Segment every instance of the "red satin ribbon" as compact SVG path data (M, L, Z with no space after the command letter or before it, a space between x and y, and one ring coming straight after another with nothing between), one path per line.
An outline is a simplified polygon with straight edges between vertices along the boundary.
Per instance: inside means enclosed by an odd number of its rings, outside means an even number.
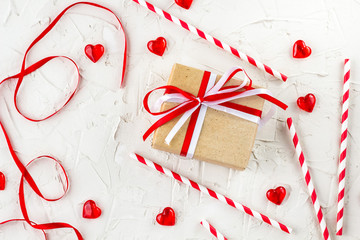
M180 153L180 155L186 157L186 156L188 152L193 134L200 111L201 108L199 106L193 113L190 118L188 127L186 132L185 137ZM203 75L202 82L201 82L197 97L201 99L204 99L204 95L206 94L206 90L208 85L211 73L207 71L205 71Z
M46 155L38 157L32 160L25 166L22 163L16 154L13 147L9 137L2 123L0 121L0 127L3 132L11 155L14 161L22 174L19 187L19 203L21 211L23 215L24 219L13 219L2 222L0 224L4 224L15 221L25 221L32 227L36 229L41 230L44 234L45 239L47 239L45 232L45 230L48 230L62 228L70 228L74 230L76 235L79 240L82 240L83 238L79 231L76 228L69 224L60 222L48 223L38 224L30 220L26 206L24 192L24 180L26 180L29 185L38 196L47 201L56 201L60 199L65 195L68 190L69 186L69 182L68 177L64 168L57 159ZM54 198L48 198L44 196L40 190L29 172L26 168L34 162L45 158L54 161L60 166L66 180L66 186L64 192L60 197Z
M26 221L25 219L10 219L12 220L3 221L5 222L0 222L0 226L1 225L8 223L15 222L23 221L27 222ZM44 236L44 239L47 240L47 236L44 230L41 230ZM31 223L35 224L34 222Z
M251 78L250 83L248 86L245 86L243 91L239 91L224 93L220 93L204 97L201 93L203 88L204 87L200 88L197 99L194 95L174 86L169 85L163 86L157 88L152 90L145 95L143 102L144 107L146 111L152 115L156 116L161 115L165 115L157 121L147 130L143 136L143 140L146 140L147 137L159 127L184 113L198 105L199 101L198 98L202 101L207 101L207 102L223 100L231 97L238 96L249 90L253 90ZM183 103L181 107L176 106L167 110L156 112L152 112L149 107L149 97L153 92L161 89L165 89L165 93L176 93L180 94L188 100ZM237 110L250 114L257 116L261 116L261 111L253 108L230 102L223 102L225 103L218 104ZM264 94L259 94L258 96L268 101L285 110L286 110L288 106L279 100L271 96ZM237 73L242 71L240 68L231 73L225 82L226 83ZM236 85L234 86L223 86L220 90L235 88L240 85ZM198 114L196 110L191 117L190 122L194 115L197 119L196 115ZM185 150L181 152L182 156L186 151L186 149L182 149ZM190 130L194 126L190 126ZM189 141L188 137L186 141Z
M26 51L24 55L21 68L20 73L14 75L6 78L0 81L0 85L6 81L12 79L18 79L15 90L14 95L14 103L17 111L22 116L30 121L37 122L45 120L51 117L56 114L71 100L78 88L80 77L79 69L77 65L73 60L68 57L64 56L52 56L42 59L28 67L26 67L26 59L32 47L38 43L43 37L45 37L69 9L75 6L80 4L93 6L99 8L109 11L115 17L119 24L119 26L124 35L124 50L123 65L121 83L121 87L123 84L124 77L126 65L127 46L127 42L125 33L121 23L119 19L113 11L101 5L95 3L87 2L77 2L67 7L49 24L29 46ZM21 112L18 106L17 99L17 95L22 82L25 76L35 71L51 60L56 58L63 58L70 61L75 67L78 74L77 79L77 83L75 87L71 92L70 96L66 100L64 104L60 108L56 110L50 115L40 119L35 119L27 116Z
M64 56L51 56L42 59L28 67L25 64L27 56L32 47L44 37L56 24L69 9L80 4L93 6L108 11L114 15L118 22L121 30L125 36L125 32L120 21L113 11L99 4L88 2L77 2L65 8L49 25L30 45L25 52L21 68L20 73L6 78L0 81L0 85L6 81L14 78L18 79L17 82L14 94L14 105L19 114L28 120L33 122L37 122L45 120L56 114L71 100L78 88L80 77L79 69L76 63L68 57ZM62 106L49 115L43 118L35 119L27 116L20 111L17 102L17 95L22 82L25 76L37 70L47 63L56 58L63 58L74 64L77 74L76 86L72 90L70 95ZM47 201L56 201L62 198L66 193L69 187L69 181L65 170L58 160L50 156L41 156L34 159L24 166L16 154L14 150L9 137L2 122L0 120L0 127L4 134L9 150L14 161L22 175L19 187L19 205L24 219L12 219L0 223L0 225L16 221L26 221L30 226L43 232L45 240L47 238L45 230L64 228L69 228L73 229L78 239L82 240L83 238L81 234L76 228L69 224L60 222L46 223L38 224L30 220L26 205L24 193L24 180L28 183L31 188L38 196ZM45 158L54 161L61 167L66 180L66 185L64 193L60 197L54 198L48 198L44 196L38 187L33 178L27 169L31 163ZM125 37L124 46L124 54L121 84L123 83L126 65L127 46L126 37Z

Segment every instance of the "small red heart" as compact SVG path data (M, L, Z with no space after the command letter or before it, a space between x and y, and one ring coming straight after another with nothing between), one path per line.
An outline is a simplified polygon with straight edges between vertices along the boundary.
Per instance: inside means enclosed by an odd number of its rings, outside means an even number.
M280 205L284 199L286 195L286 189L284 187L280 186L275 189L271 189L267 191L266 195L269 201L270 201L278 205Z
M297 100L297 104L299 108L303 110L308 112L312 112L314 108L316 101L316 99L314 95L310 93L303 97L299 97Z
M1 171L0 173L0 190L5 190L6 181L5 176Z
M87 201L86 201L83 207L83 218L93 219L97 218L101 215L102 211L101 210L96 204L93 200L89 200Z
M162 37L158 37L156 40L152 40L148 42L147 47L149 50L151 52L157 55L162 56L166 48L167 44L166 39Z
M175 213L173 209L169 207L166 207L163 211L163 212L157 215L156 220L160 225L168 226L172 226L175 225Z
M86 45L84 50L86 55L91 61L95 63L103 56L104 52L105 49L104 49L103 45L99 44L95 45L96 46L90 44Z
M194 0L175 0L175 3L181 7L185 9L189 9L193 1Z
M296 58L304 58L309 57L312 51L310 47L308 46L306 46L305 42L303 40L299 40L295 42L293 46L293 57Z

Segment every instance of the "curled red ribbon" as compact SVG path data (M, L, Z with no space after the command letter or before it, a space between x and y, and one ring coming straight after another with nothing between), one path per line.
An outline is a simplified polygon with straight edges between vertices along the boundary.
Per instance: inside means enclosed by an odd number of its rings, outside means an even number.
M30 186L38 196L47 201L56 201L60 199L65 195L68 190L69 186L69 182L68 177L64 168L57 159L46 155L38 157L32 160L25 166L22 163L16 154L13 148L12 144L8 135L2 123L0 121L0 126L3 132L11 155L14 161L22 174L19 187L19 203L21 211L23 215L24 219L13 219L2 222L0 224L4 224L15 221L26 221L30 226L43 232L45 239L48 239L44 230L48 230L62 228L70 228L74 230L76 235L79 240L82 240L83 238L80 232L76 228L69 224L60 222L46 223L42 224L38 224L30 220L26 206L24 192L24 180L26 180ZM63 173L65 177L66 183L64 193L60 197L54 198L48 198L44 196L38 187L34 180L30 174L27 169L32 163L39 160L45 158L56 162L60 166Z
M17 79L17 82L14 94L14 105L19 114L28 120L33 122L37 122L45 120L55 115L70 101L77 91L80 79L80 75L78 66L71 58L64 56L50 56L42 59L27 67L25 63L28 54L32 47L42 39L57 23L68 10L73 7L80 4L93 6L107 11L114 15L119 24L119 26L125 37L124 44L124 53L122 74L121 81L121 87L123 83L126 65L127 43L124 30L120 21L113 11L99 4L88 2L77 2L65 8L28 47L24 55L20 72L17 74L6 78L0 81L0 85L6 81L12 79ZM77 73L76 87L72 89L71 93L62 106L49 115L43 118L35 119L27 116L20 111L17 102L17 95L22 82L25 76L37 70L47 63L56 58L63 58L71 62L75 66ZM81 234L76 228L69 224L60 222L46 223L39 224L30 220L26 205L24 193L24 180L28 183L31 188L38 196L47 201L56 201L62 198L66 193L69 187L69 181L65 170L58 160L50 156L41 156L34 159L24 166L16 154L5 128L0 120L0 127L4 134L9 150L14 161L22 175L19 187L19 205L24 219L12 219L0 223L0 225L16 221L26 221L30 226L43 232L45 239L47 238L45 230L64 228L69 228L73 229L78 239L82 240L83 238ZM43 195L30 173L28 172L27 168L34 162L45 158L54 161L60 166L66 180L66 185L64 193L59 198L48 198Z
M126 65L127 45L126 36L124 30L120 21L113 11L101 5L95 3L87 2L77 2L65 8L39 35L29 46L26 51L24 55L21 68L20 73L14 75L6 78L0 81L0 85L6 81L12 79L18 79L15 90L14 95L14 102L17 112L25 118L30 121L37 122L45 120L51 117L56 114L71 100L78 88L80 77L79 69L76 63L71 58L64 56L52 56L44 58L35 63L28 67L26 67L26 59L32 47L36 45L42 38L46 36L68 10L73 7L81 4L88 5L103 9L110 12L113 16L114 15L119 24L119 26L125 37L124 44L124 50L123 65L121 83L121 87L123 84ZM56 110L50 115L40 119L35 119L28 117L20 111L17 102L17 95L22 82L25 76L35 71L47 63L56 58L63 58L70 61L75 67L78 74L77 79L77 83L75 87L65 102L60 108Z

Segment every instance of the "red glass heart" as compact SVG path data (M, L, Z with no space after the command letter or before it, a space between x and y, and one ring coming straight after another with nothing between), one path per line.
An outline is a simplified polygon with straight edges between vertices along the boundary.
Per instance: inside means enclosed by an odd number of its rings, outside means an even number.
M91 61L95 63L103 56L104 52L105 49L104 49L103 45L99 44L95 45L96 46L90 44L86 45L84 50L86 55Z
M299 108L303 110L308 112L312 112L314 108L316 101L316 99L314 95L310 93L303 97L299 97L297 100L297 104Z
M0 190L5 190L6 181L5 176L1 171L0 173Z
M157 215L156 220L160 225L168 226L172 226L175 225L175 213L173 209L169 207L166 207L163 211L163 212Z
M83 207L83 218L93 219L97 218L101 215L102 211L101 210L96 204L93 200L89 200L87 201L86 201Z
M275 189L271 189L267 191L266 195L269 201L273 202L275 204L280 205L284 199L286 195L286 189L284 187L280 186Z
M149 50L151 52L157 55L161 56L163 55L167 45L166 39L162 37L158 37L156 40L152 40L148 42L147 47Z
M310 47L308 46L306 46L305 42L303 40L299 40L295 42L293 46L293 57L296 58L304 58L309 57L312 51Z
M175 3L181 7L187 9L189 9L193 1L194 0L175 0Z

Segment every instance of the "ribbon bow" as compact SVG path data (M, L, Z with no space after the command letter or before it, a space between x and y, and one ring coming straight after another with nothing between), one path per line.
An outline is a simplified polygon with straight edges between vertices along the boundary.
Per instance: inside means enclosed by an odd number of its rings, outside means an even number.
M231 102L232 100L253 96L258 96L272 103L272 110L275 105L285 110L287 109L287 105L272 96L271 92L266 89L252 87L252 81L243 69L238 67L234 67L224 74L216 84L216 76L218 75L205 71L198 95L198 97L177 87L171 85L159 87L147 93L143 101L145 110L152 115L160 118L147 130L143 136L144 140L154 131L159 127L177 117L183 114L166 137L165 141L168 145L176 134L189 118L191 117L184 143L188 142L187 147L180 154L191 158L194 154L196 145L199 137L206 113L208 107L231 114L255 123L259 124L261 119L262 111L260 110ZM166 94L160 97L155 103L154 108L160 108L162 103L167 102L173 102L180 104L167 110L157 112L150 110L148 102L151 95L155 90L166 89ZM232 86L224 86L230 79L239 72L244 73L244 81L240 84ZM270 110L266 117L267 119L273 115L274 111Z

